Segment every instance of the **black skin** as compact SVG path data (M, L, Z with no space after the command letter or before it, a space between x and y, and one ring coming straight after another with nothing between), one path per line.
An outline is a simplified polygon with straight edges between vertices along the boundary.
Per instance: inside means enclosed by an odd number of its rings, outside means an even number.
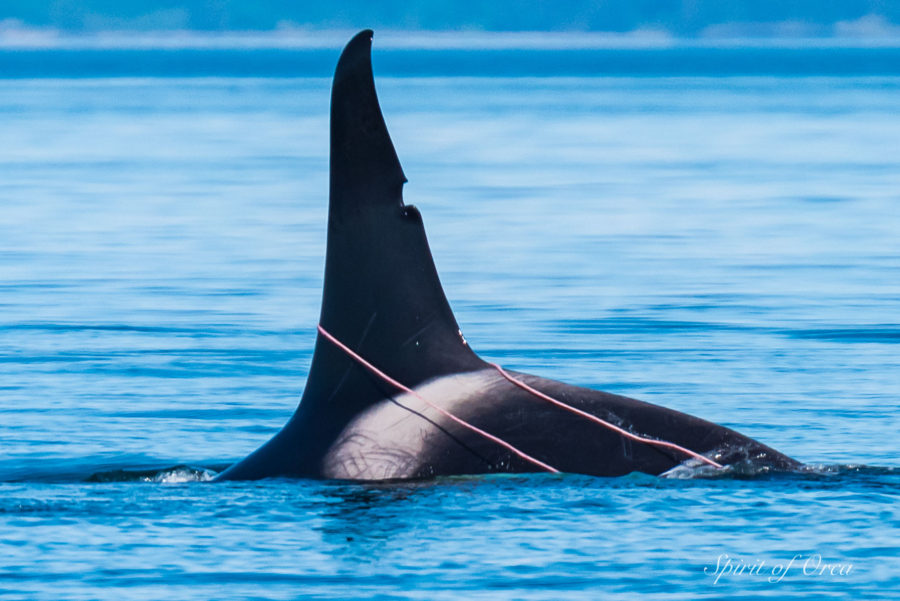
M372 31L357 33L341 54L334 77L331 112L330 198L324 289L320 325L392 378L418 391L437 381L441 390L428 389L427 399L561 471L613 477L636 471L659 475L689 459L685 454L634 441L541 400L507 381L473 352L465 342L442 289L427 242L421 215L415 207L402 203L402 187L406 181L377 101L371 63ZM542 471L537 466L489 440L419 405L374 375L320 334L317 339L310 374L298 409L283 429L265 445L221 474L218 480L241 480L274 477L343 478L368 480L422 478L444 475ZM644 436L670 441L726 464L742 463L788 471L799 466L798 462L733 430L678 412L625 397L517 373L532 386L556 398ZM374 411L390 417L387 421L367 417Z

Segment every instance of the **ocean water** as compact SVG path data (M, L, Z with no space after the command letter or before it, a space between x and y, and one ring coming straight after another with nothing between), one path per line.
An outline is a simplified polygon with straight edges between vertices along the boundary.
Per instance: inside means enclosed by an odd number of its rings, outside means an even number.
M687 66L660 73L526 77L531 56L510 54L513 65L474 77L434 70L432 76L378 77L382 107L407 176L406 201L420 207L446 292L472 348L505 366L669 406L737 429L810 465L801 473L692 478L548 476L490 476L388 484L277 480L213 485L206 480L277 433L298 403L311 358L323 273L327 190L329 80L324 77L249 77L213 69L205 78L136 73L45 72L27 65L0 83L0 597L4 599L699 599L896 599L900 592L900 235L900 77L801 70L749 76L741 69L694 74Z

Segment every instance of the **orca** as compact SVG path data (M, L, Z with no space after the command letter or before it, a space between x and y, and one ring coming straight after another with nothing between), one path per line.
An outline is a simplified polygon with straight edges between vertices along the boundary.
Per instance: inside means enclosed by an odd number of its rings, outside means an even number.
M282 430L252 454L221 472L217 480L246 480L282 477L377 481L433 478L439 476L550 471L614 477L635 472L659 475L681 466L715 469L745 464L782 471L799 467L796 460L732 430L683 413L630 398L502 369L481 359L467 344L443 291L428 245L420 212L401 198L405 178L378 103L371 62L372 30L357 33L344 49L335 70L331 100L330 189L324 286L319 327L309 376L297 409Z

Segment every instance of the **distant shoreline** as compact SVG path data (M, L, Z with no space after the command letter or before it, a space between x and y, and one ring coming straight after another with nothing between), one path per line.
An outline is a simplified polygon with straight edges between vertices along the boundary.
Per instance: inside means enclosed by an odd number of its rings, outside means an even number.
M799 37L795 36L721 36L677 37L664 30L640 29L624 33L602 32L436 30L376 30L376 47L383 49L464 50L591 50L682 48L764 48L794 49L827 48L900 48L900 35ZM100 50L245 49L300 50L331 49L339 51L356 29L312 30L290 28L267 31L228 31L214 32L190 30L116 30L76 33L48 28L4 27L0 20L0 50Z

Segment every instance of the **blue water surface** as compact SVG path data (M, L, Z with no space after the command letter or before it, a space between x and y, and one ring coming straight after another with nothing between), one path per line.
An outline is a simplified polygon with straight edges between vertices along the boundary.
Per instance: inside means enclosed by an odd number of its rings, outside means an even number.
M11 599L753 599L896 599L900 591L900 420L897 413L900 368L900 77L801 72L771 76L652 74L638 76L493 77L385 77L377 80L383 108L408 178L404 198L421 209L448 298L473 349L508 367L658 403L738 429L812 466L802 473L659 478L636 474L612 479L559 475L469 477L403 484L365 484L278 480L210 485L207 479L278 432L297 404L308 371L321 294L328 178L328 79L324 77L51 77L32 72L0 81L0 597Z

